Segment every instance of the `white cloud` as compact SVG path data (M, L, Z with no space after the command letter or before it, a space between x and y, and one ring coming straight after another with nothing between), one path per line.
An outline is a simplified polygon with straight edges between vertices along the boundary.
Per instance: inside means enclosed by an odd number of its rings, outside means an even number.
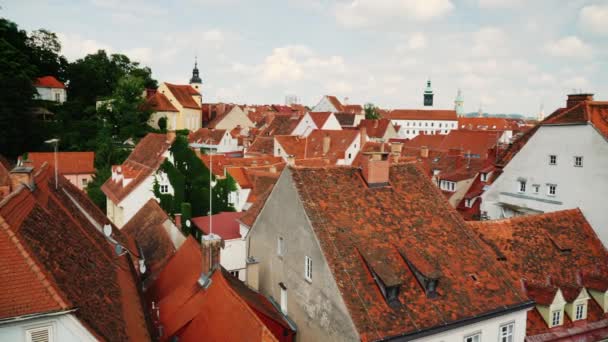
M592 48L576 36L567 36L553 42L551 42L545 45L545 51L546 51L553 56L557 57L578 58L586 58L591 57L592 53Z
M584 29L589 32L604 35L608 35L608 5L590 5L582 8L579 14L579 25Z
M149 64L152 60L152 58L153 54L151 48L140 47L139 48L135 48L129 49L124 51L124 54L128 56L130 60L140 62L140 63L145 65Z
M408 19L416 21L427 21L444 15L451 11L454 7L452 0L350 0L346 2L339 3L335 8L335 17L340 24L346 27L363 27L386 23L389 19L396 20Z
M501 28L493 27L484 27L473 33L473 44L472 53L477 56L498 56L508 54L510 50L509 46L510 44L508 36Z
M524 0L479 0L479 6L483 8L511 8L516 7L522 5L523 1Z
M57 34L62 46L62 53L68 60L72 61L83 57L88 54L94 53L101 49L105 50L109 53L113 50L109 45L98 41L97 40L84 38L77 34L69 34L59 33Z
M404 52L408 50L421 50L427 47L427 39L425 34L421 32L415 32L407 38L406 42L401 44L397 45L396 50L398 52Z

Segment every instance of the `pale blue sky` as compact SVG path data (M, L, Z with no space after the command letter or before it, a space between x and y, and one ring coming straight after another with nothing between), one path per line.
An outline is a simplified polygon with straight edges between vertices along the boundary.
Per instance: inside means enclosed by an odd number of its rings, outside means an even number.
M153 69L154 77L161 81L188 83L195 54L199 56L199 67L204 84L203 93L204 101L228 101L242 103L282 103L286 94L298 95L304 104L313 105L326 93L349 98L350 103L372 102L384 108L415 108L420 106L427 76L432 79L438 108L452 108L458 87L463 89L466 111L476 111L481 103L487 112L536 115L542 102L547 113L565 104L565 96L575 88L596 93L596 99L608 100L608 0L326 0L258 0L254 1L220 0L181 0L177 1L125 0L38 1L24 0L0 1L0 15L16 22L26 30L45 28L60 34L66 57L71 60L100 48L126 54Z

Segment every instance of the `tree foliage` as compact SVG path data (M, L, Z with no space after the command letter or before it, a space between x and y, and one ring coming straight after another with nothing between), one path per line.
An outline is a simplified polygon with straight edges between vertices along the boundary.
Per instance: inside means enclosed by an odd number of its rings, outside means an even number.
M374 104L370 103L366 103L364 106L365 118L369 120L375 120L380 119L380 115L378 109Z

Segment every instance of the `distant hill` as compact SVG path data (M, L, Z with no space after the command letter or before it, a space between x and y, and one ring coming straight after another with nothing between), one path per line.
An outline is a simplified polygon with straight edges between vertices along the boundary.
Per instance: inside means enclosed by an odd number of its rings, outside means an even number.
M530 118L522 114L514 113L506 114L500 113L502 114L497 114L483 113L483 117L494 117L501 118L522 119L530 119ZM475 112L470 112L472 113L467 113L466 112L465 117L477 117L479 113Z

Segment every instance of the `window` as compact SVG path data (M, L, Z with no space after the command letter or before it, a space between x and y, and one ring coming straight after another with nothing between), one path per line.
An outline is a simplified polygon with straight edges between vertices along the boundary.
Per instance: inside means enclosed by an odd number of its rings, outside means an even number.
M239 278L239 270L235 270L237 271L230 271L229 273L236 278Z
M482 182L486 182L488 177L488 173L484 173L486 172L482 173L481 172L480 179Z
M583 303L581 303L576 305L575 318L575 320L580 320L585 318L585 304Z
M281 154L281 149L279 148L277 148L277 154L281 155L279 154Z
M56 102L60 102L60 95L59 93L55 93L55 100Z
M561 320L562 312L561 310L557 310L552 312L552 327L561 325Z
M52 341L53 336L52 333L52 327L50 326L45 326L43 327L39 327L26 330L26 341L29 342L48 342Z
M519 181L519 192L523 193L524 192L526 191L526 181Z
M538 194L540 190L540 185L538 184L533 184L532 186L533 192L534 194Z
M555 155L549 155L549 165L556 165L557 163L557 156Z
M85 178L81 180L81 183L83 187L87 187L86 186L88 182L88 179Z
M575 156L574 159L574 166L577 167L582 167L583 165L583 157L581 156Z
M305 274L305 279L310 282L312 281L312 260L310 257L306 256L305 256L305 271L304 276Z
M508 323L500 326L499 331L499 342L513 342L514 340L514 332L513 334L514 327L514 323Z
M548 195L551 196L555 196L556 194L556 189L557 185L552 184L548 184Z
M348 154L348 159L351 159L351 153Z
M472 199L466 199L465 201L465 205L467 208L471 208L473 203Z
M161 193L165 194L169 192L168 187L168 185L160 185L160 193Z
M234 205L238 203L238 193L237 191L233 191L228 194L228 201L229 203Z
M439 127L441 128L442 127L442 123L439 123Z
M277 255L280 256L284 256L285 250L285 243L283 237L278 237L277 244Z
M480 342L481 340L481 333L476 333L474 334L470 334L472 335L465 336L464 341L465 342Z

